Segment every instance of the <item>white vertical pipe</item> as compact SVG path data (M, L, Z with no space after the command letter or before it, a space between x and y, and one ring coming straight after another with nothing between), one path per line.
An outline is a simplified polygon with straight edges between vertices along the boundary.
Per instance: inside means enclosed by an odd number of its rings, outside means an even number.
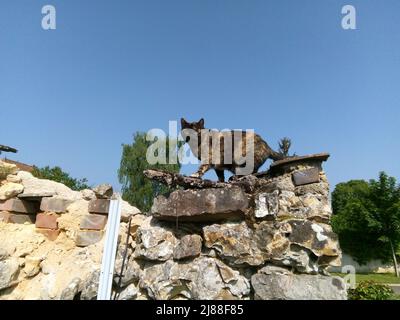
M117 200L111 200L110 205L107 224L101 269L99 280L99 285L98 289L97 300L111 300L111 294L113 277L115 261L117 246L120 222L121 212L121 202L119 197Z

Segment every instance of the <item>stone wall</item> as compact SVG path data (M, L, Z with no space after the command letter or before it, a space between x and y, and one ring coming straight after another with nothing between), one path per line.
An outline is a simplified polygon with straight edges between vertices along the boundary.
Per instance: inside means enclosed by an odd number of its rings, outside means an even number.
M186 186L174 191L167 197L161 196L156 199L149 215L144 215L124 202L116 262L113 293L117 299L346 299L346 291L342 279L328 275L327 268L340 265L341 253L336 236L330 226L329 186L321 165L329 155L315 155L275 162L267 172L235 179L228 183L216 183L200 180L193 181L184 176L159 173L157 181L165 180L172 189L174 182ZM21 184L17 191L7 193L7 197L32 202L41 197L38 216L33 210L23 215L35 215L35 225L32 220L0 222L0 287L0 299L92 299L96 297L103 244L102 236L109 193L86 190L80 194L55 184L38 192L38 184L44 185L50 182L36 181L36 188L29 181L36 178L20 172L7 178L3 185L8 191L10 183ZM58 230L57 237L52 238L46 233L38 230ZM124 255L126 260L120 277ZM20 214L9 209L8 214Z

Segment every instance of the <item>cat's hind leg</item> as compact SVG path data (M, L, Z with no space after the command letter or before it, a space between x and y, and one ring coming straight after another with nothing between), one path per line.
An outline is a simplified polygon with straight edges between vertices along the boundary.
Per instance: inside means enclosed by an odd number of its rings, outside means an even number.
M224 182L225 180L224 174L224 170L221 170L215 169L215 171L217 175L219 182Z

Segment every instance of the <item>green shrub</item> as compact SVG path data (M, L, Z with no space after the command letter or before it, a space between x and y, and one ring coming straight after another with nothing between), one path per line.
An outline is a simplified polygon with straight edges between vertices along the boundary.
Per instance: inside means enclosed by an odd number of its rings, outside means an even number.
M12 173L13 173L13 169L11 168L6 167L2 166L0 166L0 181L5 180L8 175Z
M369 280L363 281L359 283L355 289L349 289L348 294L348 299L351 300L387 300L391 298L393 294L393 290L389 286L382 284Z

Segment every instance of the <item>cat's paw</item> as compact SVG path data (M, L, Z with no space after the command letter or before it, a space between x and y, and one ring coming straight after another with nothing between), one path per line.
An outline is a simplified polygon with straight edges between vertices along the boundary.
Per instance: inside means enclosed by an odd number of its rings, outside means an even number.
M195 178L201 178L201 177L200 173L197 172L192 174L191 173L190 177Z

